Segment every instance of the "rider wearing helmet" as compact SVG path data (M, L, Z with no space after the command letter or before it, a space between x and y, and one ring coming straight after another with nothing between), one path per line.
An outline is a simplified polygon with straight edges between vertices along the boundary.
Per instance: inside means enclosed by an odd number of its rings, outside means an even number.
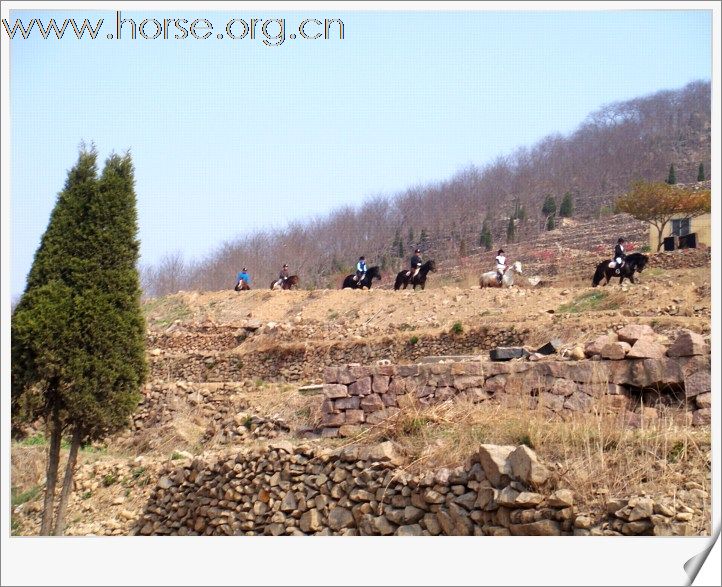
M422 255L420 249L416 248L413 255L410 260L410 264L411 268L407 275L412 279L417 275L422 264Z
M624 265L624 261L626 257L624 246L625 240L623 237L620 237L617 242L614 251L613 257L615 265L615 274L619 275L621 267Z
M506 269L506 258L503 249L499 249L496 257L495 257L497 280L502 283L503 276Z
M356 266L356 272L354 280L359 283L364 279L367 271L367 267L365 257L361 256Z

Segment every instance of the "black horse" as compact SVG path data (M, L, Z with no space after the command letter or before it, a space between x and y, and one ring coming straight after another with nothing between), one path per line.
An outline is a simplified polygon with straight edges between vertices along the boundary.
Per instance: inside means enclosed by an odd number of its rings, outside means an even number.
M611 260L605 260L598 265L592 281L593 287L597 287L604 278L606 278L604 285L608 284L612 277L620 276L620 285L625 278L629 279L632 283L636 283L633 276L635 272L641 273L649 260L648 256L641 253L633 253L626 256L625 262L621 268L619 274L615 274L615 269L609 267Z
M425 287L428 273L436 271L436 266L434 260L429 260L420 267L419 271L413 279L409 277L408 270L404 270L398 273L396 279L394 286L394 290L399 290L402 286L405 290L408 285L412 285L415 290L418 285L423 290Z
M355 274L348 275L343 281L342 288L360 289L364 287L371 289L373 279L381 280L381 272L379 266L371 266L367 271L364 277L361 281L354 280Z

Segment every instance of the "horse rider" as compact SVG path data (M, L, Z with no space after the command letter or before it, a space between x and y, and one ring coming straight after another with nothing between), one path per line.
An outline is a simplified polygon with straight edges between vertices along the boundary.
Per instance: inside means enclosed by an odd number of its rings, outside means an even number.
M250 276L247 271L247 267L243 267L241 271L237 276L237 287L241 287L243 283L245 283L250 286L251 280Z
M284 283L288 280L289 276L288 264L284 264L280 273L278 281L276 283L277 286L282 287Z
M624 248L625 239L622 237L620 237L617 242L614 251L613 257L615 265L615 274L620 275L620 270L624 263L626 256Z
M418 273L422 264L422 255L420 249L416 248L413 255L410 260L410 265L411 267L407 274L412 280Z
M502 283L503 277L507 267L506 264L506 258L503 249L499 249L496 257L495 258L497 279L499 283Z
M361 256L356 266L356 273L353 281L360 283L364 279L367 271L367 267L365 257Z

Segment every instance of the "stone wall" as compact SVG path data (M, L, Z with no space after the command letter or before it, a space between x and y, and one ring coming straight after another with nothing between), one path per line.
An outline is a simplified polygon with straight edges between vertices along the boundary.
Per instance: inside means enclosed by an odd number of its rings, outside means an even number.
M569 417L572 413L611 408L625 413L629 425L639 425L642 418L657 418L656 407L662 405L679 408L682 421L698 425L710 424L711 393L709 349L699 334L683 330L669 349L655 342L651 328L632 324L616 333L604 335L587 345L586 354L596 360L559 360L492 362L457 362L429 364L328 367L324 372L324 402L320 433L326 437L357 435L360 426L376 424L416 404L431 404L458 397L468 398L475 402L492 401L511 406L542 410L550 416Z
M414 361L426 355L453 354L468 354L500 346L521 344L528 333L523 329L483 327L459 334L446 333L412 336L402 339L398 337L383 337L367 341L358 341L339 343L317 343L275 344L266 348L243 352L223 351L219 352L194 350L189 352L169 353L157 349L150 354L151 378L162 380L179 380L207 382L240 381L257 378L269 381L320 381L324 367L350 363L369 363L382 359L400 362Z
M673 251L661 252L650 255L649 266L664 269L685 269L710 266L711 260L711 249L707 247L702 247L694 249L680 249Z
M632 534L683 535L702 532L706 522L698 519L709 496L704 491L684 496L702 502L701 509L684 505L681 499L656 502L648 497L607 500L608 517L579 510L573 491L559 487L556 475L527 447L482 445L466 466L411 475L402 470L403 460L389 441L372 447L351 446L333 450L278 441L263 447L221 457L212 463L196 458L179 465L167 465L132 533L144 535L382 535L412 536L427 535L628 535Z

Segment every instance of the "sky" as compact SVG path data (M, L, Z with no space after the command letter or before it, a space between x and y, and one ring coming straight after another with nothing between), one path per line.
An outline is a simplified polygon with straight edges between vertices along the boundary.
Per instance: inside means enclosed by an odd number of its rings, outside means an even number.
M605 105L712 77L712 27L710 11L448 12L380 12L236 10L226 12L180 11L169 9L122 13L124 19L208 19L214 27L209 39L173 39L180 30L169 25L169 39L130 39L126 23L121 40L105 38L116 31L116 13L109 11L12 11L10 19L54 18L105 19L99 38L77 40L69 30L62 40L18 36L10 42L11 190L11 295L16 298L24 289L26 276L54 205L82 141L95 142L102 161L110 152L131 150L135 166L142 264L155 264L167 253L179 251L189 260L204 258L225 242L258 229L281 228L291 221L317 217L345 204L358 205L374 195L390 195L416 185L443 180L470 164L481 165L552 133L571 133L588 114ZM256 39L217 39L232 18L285 19L285 42L268 47L257 24ZM344 39L289 39L302 20L340 18L344 24ZM150 23L144 30L149 37L157 30ZM267 30L272 37L279 27L272 23ZM239 20L230 31L241 36Z

